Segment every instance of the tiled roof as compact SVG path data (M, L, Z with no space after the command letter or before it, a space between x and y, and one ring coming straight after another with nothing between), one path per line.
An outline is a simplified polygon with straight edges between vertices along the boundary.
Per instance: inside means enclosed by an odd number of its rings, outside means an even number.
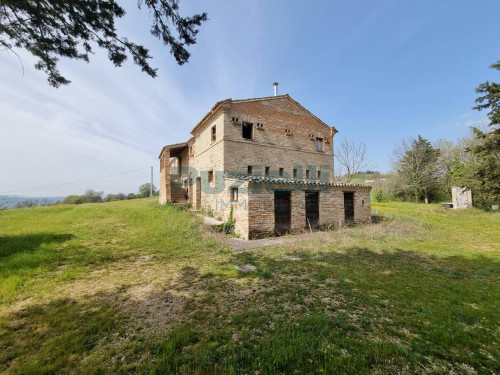
M263 183L268 184L299 185L340 187L372 188L371 186L367 185L351 183L346 183L342 182L321 180L288 178L281 177L263 176L251 176L247 174L243 173L230 172L225 174L225 177L230 178L252 182Z

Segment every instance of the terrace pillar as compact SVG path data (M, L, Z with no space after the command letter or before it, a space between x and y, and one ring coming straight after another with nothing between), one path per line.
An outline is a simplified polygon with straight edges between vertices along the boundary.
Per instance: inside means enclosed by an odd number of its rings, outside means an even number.
M162 154L160 158L160 168L159 191L159 204L165 204L171 201L171 192L170 159L170 150L165 150Z

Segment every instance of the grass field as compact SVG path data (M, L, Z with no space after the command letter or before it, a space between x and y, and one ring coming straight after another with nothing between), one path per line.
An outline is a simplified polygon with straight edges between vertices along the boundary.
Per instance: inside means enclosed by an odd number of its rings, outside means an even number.
M373 204L374 224L324 232L281 246L234 254L219 235L201 227L200 220L186 211L145 199L102 204L44 207L0 212L0 372L25 374L60 373L156 373L217 374L372 373L487 374L500 373L499 337L500 317L500 215L477 210L445 211L438 206L397 203ZM234 266L250 263L258 269L245 275ZM286 260L291 254L301 259L297 261Z

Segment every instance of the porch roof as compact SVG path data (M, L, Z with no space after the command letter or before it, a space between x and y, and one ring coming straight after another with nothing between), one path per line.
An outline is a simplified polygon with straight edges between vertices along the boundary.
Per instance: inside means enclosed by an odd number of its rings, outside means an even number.
M261 176L253 176L243 173L230 172L225 174L225 177L244 181L269 184L293 185L316 186L342 187L372 189L372 187L368 185L349 183L340 182L336 181L307 179L285 178L283 177Z
M158 157L159 159L161 158L164 151L170 151L170 157L175 157L179 155L188 147L188 143L176 143L178 144L173 144L164 146L161 151Z

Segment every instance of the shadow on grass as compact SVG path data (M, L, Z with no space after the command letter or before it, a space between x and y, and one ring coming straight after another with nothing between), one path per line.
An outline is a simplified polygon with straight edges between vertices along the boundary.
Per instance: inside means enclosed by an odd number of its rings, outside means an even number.
M0 323L0 341L2 349L0 353L0 373L20 373L43 374L56 373L64 369L71 371L76 362L92 351L103 337L112 333L120 334L120 327L117 323L120 317L110 304L106 295L99 295L83 301L78 301L69 298L57 299L49 303L34 304L16 313L11 315Z
M161 373L262 373L345 373L349 374L380 373L463 373L462 363L481 373L498 372L495 329L498 320L496 282L499 264L490 260L490 268L483 267L487 259L449 258L434 258L407 251L376 252L363 248L352 248L342 253L324 252L293 262L266 256L264 252L236 254L220 267L249 263L258 266L252 276L229 276L212 272L203 274L193 266L180 268L174 282L152 291L133 304L126 303L130 296L126 289L81 300L61 299L48 304L34 305L7 317L0 327L0 371L11 370L18 373L81 372L86 367L93 372ZM259 273L262 268L272 277ZM151 326L142 323L144 318Z
M62 243L72 239L76 236L69 234L38 233L40 234L32 234L0 237L0 258L7 257L22 252L31 252L39 249L42 244Z

